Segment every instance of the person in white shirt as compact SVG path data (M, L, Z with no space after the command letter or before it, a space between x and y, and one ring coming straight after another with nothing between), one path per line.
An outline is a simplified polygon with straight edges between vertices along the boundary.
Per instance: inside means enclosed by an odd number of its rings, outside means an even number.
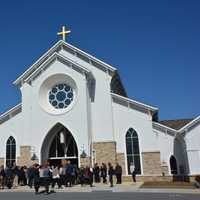
M136 175L135 166L133 162L131 162L130 165L130 171L132 175L132 178L133 182L136 182Z

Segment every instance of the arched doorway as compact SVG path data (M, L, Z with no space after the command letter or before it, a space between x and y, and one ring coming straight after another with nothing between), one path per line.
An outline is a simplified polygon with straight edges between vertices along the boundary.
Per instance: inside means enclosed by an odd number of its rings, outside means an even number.
M176 158L172 155L170 158L170 164L171 174L175 175L178 174L178 171Z
M78 166L78 148L75 140L71 132L65 127L62 124L58 123L51 129L45 138L41 150L41 161L42 163L48 160L51 166L52 165L57 165L61 164L63 160L70 160L72 164L74 164Z

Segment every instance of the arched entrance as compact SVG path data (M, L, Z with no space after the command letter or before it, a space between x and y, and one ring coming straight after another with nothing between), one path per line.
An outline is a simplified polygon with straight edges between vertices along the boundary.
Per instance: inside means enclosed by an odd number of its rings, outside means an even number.
M178 174L177 163L176 158L172 155L170 158L170 164L171 174L175 175Z
M78 150L76 142L73 136L69 130L65 127L62 124L58 123L51 129L45 138L41 150L41 161L42 163L48 160L51 165L59 165L64 160L70 160L72 164L76 164L78 167Z

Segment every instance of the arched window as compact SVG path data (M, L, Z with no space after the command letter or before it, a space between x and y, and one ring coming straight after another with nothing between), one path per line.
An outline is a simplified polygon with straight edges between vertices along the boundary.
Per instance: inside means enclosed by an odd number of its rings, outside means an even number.
M130 166L132 163L135 167L135 170L137 174L141 174L140 156L139 143L137 132L132 128L131 128L127 131L126 136L126 147L127 159L128 173L131 174L130 170Z
M171 174L176 175L178 172L177 167L177 163L176 158L172 155L170 158L170 164Z
M13 166L13 165L16 161L16 143L15 139L11 136L10 136L7 141L6 146L6 166Z

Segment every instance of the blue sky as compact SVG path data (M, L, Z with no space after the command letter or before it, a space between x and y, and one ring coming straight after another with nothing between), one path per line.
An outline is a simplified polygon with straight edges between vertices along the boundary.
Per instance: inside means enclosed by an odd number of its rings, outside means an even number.
M0 89L1 93L0 106L0 113L17 104L21 99L20 91L11 83L59 39L55 32L60 30L63 24L68 26L72 32L68 38L68 42L73 45L118 68L122 79L129 96L134 99L160 108L160 119L192 118L200 114L200 12L200 1L196 0L166 0L162 1L158 0L116 0L86 0L68 1L64 0L52 1L39 0L29 1L21 0L15 1L8 0L1 2L0 9L0 67L1 71L0 76Z

